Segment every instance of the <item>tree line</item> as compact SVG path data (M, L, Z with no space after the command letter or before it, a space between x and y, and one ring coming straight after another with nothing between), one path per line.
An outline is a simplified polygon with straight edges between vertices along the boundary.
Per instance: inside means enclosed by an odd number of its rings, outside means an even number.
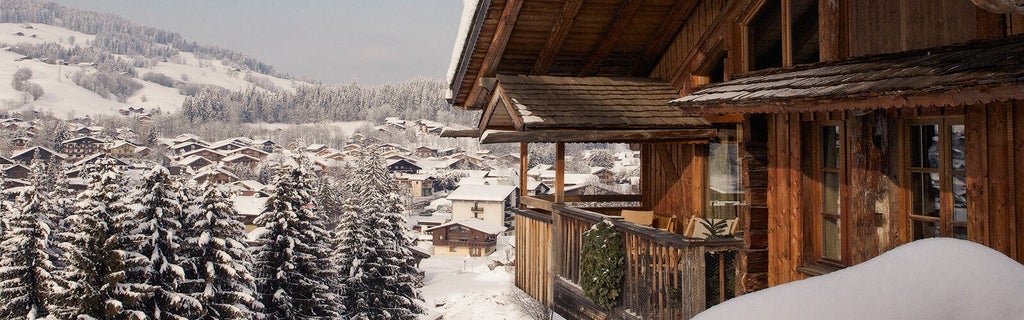
M275 161L272 189L261 214L254 221L257 227L248 237L229 196L215 184L198 185L170 175L164 167L156 166L134 182L111 161L100 161L84 170L87 187L76 194L59 167L34 162L29 186L11 190L14 198L0 201L0 319L415 319L421 312L418 273L408 247L412 243L404 231L401 200L378 151L366 152L343 181L317 176L311 161L300 155L284 155Z

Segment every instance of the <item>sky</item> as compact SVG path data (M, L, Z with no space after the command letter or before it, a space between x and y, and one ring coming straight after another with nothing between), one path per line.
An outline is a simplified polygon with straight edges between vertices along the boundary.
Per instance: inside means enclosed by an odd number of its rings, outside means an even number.
M353 81L370 85L391 82L399 82L419 77L443 79L448 68L462 9L462 0L78 0L55 0L59 4L119 15L140 24L175 32L201 44L219 46L249 55L299 79L319 80L328 83L347 83Z

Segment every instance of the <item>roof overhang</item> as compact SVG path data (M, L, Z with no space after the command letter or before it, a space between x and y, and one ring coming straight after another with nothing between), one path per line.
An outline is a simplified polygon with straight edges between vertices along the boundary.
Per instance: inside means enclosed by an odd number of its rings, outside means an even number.
M670 103L687 114L698 115L834 111L879 109L888 108L971 105L1000 101L1024 99L1024 35L988 40L979 40L951 46L863 57L840 61L797 66L792 68L767 70L746 75L730 81L711 85Z
M579 76L644 77L649 75L700 2L696 0L568 0L557 2L538 0L479 0L471 17L464 17L464 23L471 23L460 30L463 41L456 44L458 57L452 61L452 74L449 79L450 103L457 107L475 110L483 109L487 102L481 80L493 77L498 73L538 75Z
M539 142L596 142L633 143L659 141L693 141L706 140L716 134L710 123L702 117L691 117L666 103L679 97L679 93L666 83L644 78L566 77L544 76L516 76L498 75L495 79L492 91L476 130L446 132L446 136L480 137L482 143Z

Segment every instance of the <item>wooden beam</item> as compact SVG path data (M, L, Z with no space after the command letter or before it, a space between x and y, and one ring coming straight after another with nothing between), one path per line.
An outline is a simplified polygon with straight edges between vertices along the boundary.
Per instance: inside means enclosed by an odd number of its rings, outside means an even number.
M521 208L525 208L525 204L522 203L522 199L525 199L528 195L528 173L528 161L529 147L528 143L522 142L524 143L520 143L520 200L521 204L520 205Z
M555 148L555 194L554 203L563 203L565 195L564 196L565 188L564 182L565 166L565 146L563 142L557 142Z
M675 141L679 142L692 141L699 143L706 143L708 138L716 136L716 129L676 129L654 130L584 130L562 129L552 129L548 130L508 131L489 131L481 137L481 144L524 142L603 142L611 143L648 142L664 142Z
M441 137L446 138L480 138L480 129L454 130L450 130L446 129L442 132Z
M819 38L819 57L820 61L833 61L845 58L847 54L847 49L846 40L843 23L843 6L846 0L818 0L818 9L819 19L818 26L819 30L818 34ZM840 1L844 2L841 5Z
M587 62L578 73L579 76L589 76L596 70L599 65L611 52L616 47L619 40L624 34L626 30L639 8L643 0L624 0L617 10L617 14L608 30L604 33L603 40Z
M547 74L563 44L565 39L569 33L577 15L582 7L583 0L567 0L562 7L559 16L551 30L549 38L534 65L530 73L532 75L542 75Z
M506 4L499 21L493 38L487 50L476 78L479 79L487 77L493 77L495 74L518 18L520 10L522 7L524 0L509 0ZM472 105L475 104L481 89L481 86L475 86L470 92L467 98L465 107L468 109L474 109Z
M636 65L632 72L634 76L646 76L646 74L637 74L643 72L649 72L654 66L672 43L672 41L678 33L693 11L701 1L691 0L678 0L666 15L666 17L653 33L648 36L645 42L647 45L644 49L642 57L642 62Z

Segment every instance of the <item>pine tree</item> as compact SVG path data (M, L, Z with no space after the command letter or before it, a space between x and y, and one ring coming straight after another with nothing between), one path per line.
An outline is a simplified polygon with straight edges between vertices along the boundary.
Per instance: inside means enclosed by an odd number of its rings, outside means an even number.
M331 233L326 227L326 217L320 212L312 194L312 167L303 156L293 156L277 166L273 193L266 203L264 211L254 220L262 229L253 248L254 272L259 300L268 319L290 319L339 318L336 301L331 282L337 274L329 262Z
M129 211L125 203L124 178L111 160L101 160L97 165L87 168L89 184L78 196L74 207L75 211L61 223L67 228L61 233L63 254L60 261L64 267L58 274L65 287L55 295L56 305L53 312L60 318L110 319L117 318L144 318L145 314L136 307L146 293L138 287L125 282L125 263L134 261L125 260L127 243L123 231L122 219Z
M182 195L179 187L170 179L168 170L158 165L143 177L143 185L132 198L142 207L125 219L125 226L135 226L127 231L127 243L131 246L124 249L130 262L126 268L127 282L147 292L139 303L143 312L151 319L195 319L203 314L203 307L196 299L185 293L181 292L179 287L185 280L185 273L178 259L178 251L184 240L180 238L182 211Z
M346 316L350 319L415 319L422 309L415 301L419 299L417 275L413 258L407 246L411 243L405 232L405 221L401 214L401 198L397 193L378 150L372 146L366 153L354 175L358 179L351 188L359 198L350 200L339 228L343 235L339 236L340 245L335 252L336 262L343 280L341 293L343 303L346 307Z
M4 219L8 222L8 231L0 239L0 298L0 319L39 319L48 316L48 306L51 300L52 289L56 283L53 276L55 256L51 239L53 224L51 219L54 209L46 194L37 188L38 179L33 179L34 184L19 195L13 205L5 201Z
M229 198L213 184L206 184L201 205L196 212L196 218L192 220L196 236L187 240L187 246L201 250L193 264L203 267L197 269L199 279L204 286L194 296L203 304L206 314L205 319L247 319L260 318L259 309L263 308L256 300L254 279L249 271L252 267L252 260L246 242L244 225L236 218L240 215L234 208Z

